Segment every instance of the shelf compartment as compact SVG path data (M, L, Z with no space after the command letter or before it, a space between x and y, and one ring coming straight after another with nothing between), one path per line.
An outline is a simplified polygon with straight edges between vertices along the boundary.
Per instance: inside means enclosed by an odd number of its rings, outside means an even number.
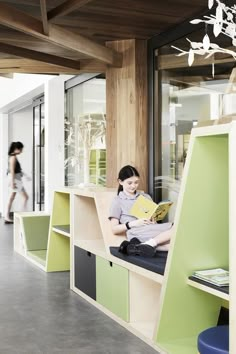
M94 198L86 196L81 196L75 195L74 198L74 240L103 240L102 233L96 209Z
M43 266L44 268L46 264L46 262L47 250L37 250L35 251L28 251L27 253L28 257L35 261L37 263Z
M62 236L70 237L70 225L66 224L68 225L54 225L52 228L52 230L59 234L64 235Z
M129 271L126 269L96 255L96 286L97 302L125 321L129 322Z
M157 319L159 313L161 286L161 284L155 282L131 271L129 273L129 282L130 304L130 325L151 340L153 337Z
M188 281L187 279L187 284L191 286L200 290L218 297L225 300L229 301L229 287L218 287L212 284L210 284L199 279L196 279L192 277L189 277Z
M95 255L85 250L75 246L74 249L74 286L93 299L96 300L96 259Z

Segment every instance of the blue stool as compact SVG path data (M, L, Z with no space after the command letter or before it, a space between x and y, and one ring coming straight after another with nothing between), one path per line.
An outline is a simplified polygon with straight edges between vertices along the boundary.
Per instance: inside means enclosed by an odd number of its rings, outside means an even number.
M200 333L198 337L198 349L200 354L229 354L229 328L228 324L223 326L218 326L210 328L207 329Z

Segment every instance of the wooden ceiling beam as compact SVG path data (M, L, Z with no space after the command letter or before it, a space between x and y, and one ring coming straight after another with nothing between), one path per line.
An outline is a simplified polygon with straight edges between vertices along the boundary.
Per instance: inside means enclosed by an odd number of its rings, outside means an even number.
M69 59L56 56L57 55L48 54L19 47L3 43L0 42L0 52L6 53L12 55L28 59L31 59L51 64L58 65L64 67L73 69L78 70L80 69L80 65L79 61L77 61Z
M31 16L23 12L18 10L13 7L3 3L0 3L0 23L6 26L19 31L23 32L27 34L36 35L43 35L43 27L42 22Z
M112 66L121 67L122 65L122 54L117 52L112 49L99 44L80 35L64 29L58 26L49 23L49 34L47 37L43 32L43 28L42 23L38 20L12 7L2 3L0 3L0 23L6 26L48 42L76 52L85 54L89 57L97 59Z
M187 55L183 56L180 57L174 54L170 54L166 55L158 55L157 59L158 63L158 69L160 70L164 70L182 68L188 67L188 59ZM210 65L213 63L217 64L235 62L235 59L231 56L227 56L224 54L220 55L212 55L210 58L206 59L204 57L196 55L193 63L191 67L197 66L201 66ZM222 56L222 58L219 57Z
M5 78L9 78L12 79L13 77L13 73L5 73L7 74L0 73L0 76Z
M78 9L90 2L93 0L69 0L62 3L62 4L50 10L47 15L49 20L53 19L53 18L66 15L69 13L73 12L73 11Z
M46 0L40 0L40 5L42 21L43 27L43 31L45 35L48 35L49 30L48 27L48 19L47 15Z
M77 74L81 72L79 70L71 69L55 65L40 62L35 60L23 59L0 59L0 73L13 73L18 72L29 73L50 73L57 74L61 73L66 74Z
M29 69L29 73L33 71L36 72L45 72L46 69L48 73L58 73L77 74L91 72L100 73L106 71L106 65L98 61L91 59L85 60L81 60L80 69L75 69L63 67L59 65L55 65L41 62L36 60L25 59L19 58L5 58L0 60L0 72L7 72L5 73L14 72L20 72L22 69L22 72L27 72L27 68Z
M58 45L64 48L77 51L86 55L90 57L101 61L112 66L121 67L122 65L122 54L115 51L110 48L106 47L84 37L78 34L76 34L59 26L49 24L49 40L52 39L53 43Z

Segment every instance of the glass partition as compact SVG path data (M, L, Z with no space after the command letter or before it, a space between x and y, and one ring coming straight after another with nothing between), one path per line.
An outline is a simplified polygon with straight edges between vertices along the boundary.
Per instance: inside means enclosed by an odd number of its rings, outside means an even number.
M65 186L88 185L92 184L99 185L105 185L106 181L106 144L105 140L106 124L106 82L104 78L96 77L71 88L66 91L66 105L65 128Z
M160 175L177 181L181 180L188 149L189 140L192 128L197 126L212 124L213 120L220 119L227 119L236 116L236 77L235 60L231 57L224 54L218 54L206 59L202 56L196 56L192 66L188 66L188 56L176 56L180 53L172 46L188 51L189 49L189 42L184 37L155 50L154 97L154 159L153 163L154 169L154 189L153 194L155 200L168 198L172 198L170 189L163 189L160 195L158 182ZM201 41L206 30L205 28L192 33L187 37L192 41ZM224 37L220 37L216 40L218 44L225 47L230 45L230 41ZM209 28L208 33L212 41L216 42L215 37L211 35Z

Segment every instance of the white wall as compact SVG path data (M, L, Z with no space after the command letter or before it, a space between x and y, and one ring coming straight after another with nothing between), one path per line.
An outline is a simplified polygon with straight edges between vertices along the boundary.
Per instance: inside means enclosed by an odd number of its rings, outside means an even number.
M64 88L64 83L67 78L66 76L60 76L48 81L45 85L45 150L45 210L50 211L52 207L53 195L54 190L64 186L64 113L65 109L64 104L65 99Z
M6 171L7 173L8 153L8 115L6 114L0 114L0 214L4 215L5 205L7 201L8 195L7 178Z
M2 77L0 77L0 85L2 93L1 92L0 99L0 108L8 104L14 100L27 93L51 79L55 77L54 76L48 75L40 75L18 74L14 74L14 75L13 79L6 78Z

